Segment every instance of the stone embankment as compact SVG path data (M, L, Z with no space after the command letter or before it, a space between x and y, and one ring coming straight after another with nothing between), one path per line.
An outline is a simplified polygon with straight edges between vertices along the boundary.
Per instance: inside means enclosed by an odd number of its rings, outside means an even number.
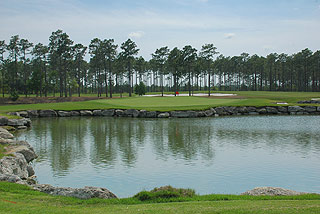
M33 149L27 142L23 141L18 141L14 140L14 136L10 132L5 129L0 127L0 144L5 147L5 155L0 161L0 181L4 181L22 184L31 186L35 190L54 195L68 196L75 197L82 199L97 198L118 198L113 193L108 190L104 188L95 187L73 188L54 187L50 185L46 184L36 184L35 176L35 172L31 164L32 161L37 158L37 156ZM2 124L14 126L18 127L22 124L25 126L31 126L30 120L26 119L15 119L14 122L8 122L8 118L4 117L1 117Z
M250 106L244 107L226 107L221 107L211 108L207 110L199 111L172 111L166 112L152 111L129 109L126 110L122 109L94 110L65 111L45 110L33 110L16 112L12 112L11 114L20 116L25 118L40 117L60 117L83 116L95 116L118 117L123 117L146 118L189 118L204 117L236 115L277 115L281 114L300 115L315 114L320 115L320 106L277 106L255 107ZM3 124L0 119L0 125Z

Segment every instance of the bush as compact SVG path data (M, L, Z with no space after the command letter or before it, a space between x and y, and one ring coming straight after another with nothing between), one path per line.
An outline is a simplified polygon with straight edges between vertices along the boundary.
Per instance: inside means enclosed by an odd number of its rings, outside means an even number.
M134 90L136 95L137 94L140 96L145 95L146 91L146 87L144 83L142 82L141 81L139 85L135 85Z
M10 98L13 102L14 101L18 100L19 96L19 95L16 90L12 90L10 93Z
M170 186L163 186L165 187L156 188L150 191L143 191L135 195L134 197L141 201L153 200L160 199L181 198L179 197L192 197L196 195L194 190L190 189L176 188L174 188Z

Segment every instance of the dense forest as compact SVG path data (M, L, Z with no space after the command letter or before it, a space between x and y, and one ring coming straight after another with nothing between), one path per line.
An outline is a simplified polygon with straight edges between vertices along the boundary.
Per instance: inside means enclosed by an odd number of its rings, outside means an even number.
M165 92L188 91L190 96L194 90L208 91L209 95L214 90L293 91L320 91L320 51L313 52L307 48L297 53L290 55L283 53L271 53L265 57L243 53L239 56L225 56L219 53L216 47L212 44L204 44L200 51L187 44L181 49L176 47L171 50L167 47L156 49L150 60L146 61L142 56L138 57L139 50L135 42L129 39L120 45L115 44L114 39L102 39L95 38L91 41L89 47L79 44L75 44L63 30L57 30L50 35L48 46L40 43L34 45L26 39L21 39L18 35L12 36L9 42L0 41L0 90L3 96L8 93L13 99L20 94L27 96L31 95L42 96L69 96L93 93L99 96L110 96L114 93L129 93L129 97L137 84L144 83L148 92ZM90 57L90 61L85 60L88 53Z

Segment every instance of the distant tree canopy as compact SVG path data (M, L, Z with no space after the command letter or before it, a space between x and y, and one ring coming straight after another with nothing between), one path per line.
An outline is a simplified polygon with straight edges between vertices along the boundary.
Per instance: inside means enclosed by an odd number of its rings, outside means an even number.
M32 94L38 96L67 96L96 93L98 97L104 95L112 97L112 93L119 93L128 92L130 97L134 89L144 86L145 92L169 92L188 91L191 96L194 90L208 91L209 96L214 87L219 90L288 91L320 91L320 51L313 52L307 48L297 53L290 55L283 53L271 53L265 57L243 53L239 56L224 56L217 51L217 47L213 44L204 44L199 52L189 44L180 49L176 47L171 50L166 46L156 49L148 62L142 56L138 56L139 50L135 42L129 39L120 45L115 44L114 39L103 39L95 38L91 40L89 47L79 44L75 44L63 30L56 30L49 38L49 44L45 45L40 43L34 45L26 39L22 39L17 35L12 36L8 43L0 40L0 89L3 96L10 94L13 99L17 98L18 94L27 96ZM87 54L90 54L90 61L85 60Z

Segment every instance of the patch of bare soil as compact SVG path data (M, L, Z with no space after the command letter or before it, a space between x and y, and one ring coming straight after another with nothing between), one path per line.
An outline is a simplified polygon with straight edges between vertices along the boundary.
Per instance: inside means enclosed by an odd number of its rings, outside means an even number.
M92 100L103 99L109 99L111 98L101 97L19 97L19 99L15 101L10 100L12 99L6 98L0 98L0 105L4 105L21 104L29 104L46 103L50 103L69 102L76 102Z

